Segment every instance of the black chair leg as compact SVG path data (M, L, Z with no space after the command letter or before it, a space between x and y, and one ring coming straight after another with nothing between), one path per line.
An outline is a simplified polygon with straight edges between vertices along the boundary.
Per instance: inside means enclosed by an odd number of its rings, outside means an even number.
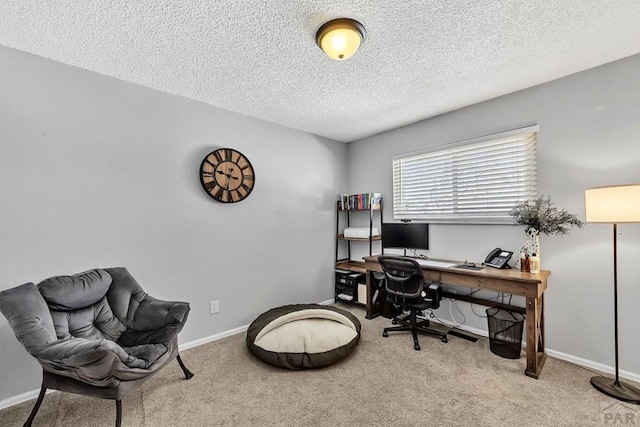
M43 383L38 398L34 406L28 419L24 425L24 427L31 427L33 421L37 413L44 398L47 389L46 388Z
M440 337L440 338L443 343L448 343L447 334L443 332L433 329L429 327L429 321L430 320L426 319L416 323L416 327L418 331L432 335Z
M417 316L417 312L412 311L409 315L403 318L398 317L394 318L396 324L400 324L404 326L401 326L384 328L382 336L387 338L388 332L411 331L414 342L414 349L418 351L420 350L420 345L418 339L418 333L424 333L440 337L442 342L448 342L446 333L427 327L429 324L429 319L418 321Z
M117 400L116 401L116 422L115 426L117 427L121 427L122 415L122 404L120 399L119 399Z
M421 350L420 349L417 332L416 325L416 312L412 310L410 314L411 330L414 342L414 349L417 351Z
M179 354L178 354L176 358L179 364L182 369L186 379L188 380L192 378L194 375L193 373L188 370L182 361L182 360Z

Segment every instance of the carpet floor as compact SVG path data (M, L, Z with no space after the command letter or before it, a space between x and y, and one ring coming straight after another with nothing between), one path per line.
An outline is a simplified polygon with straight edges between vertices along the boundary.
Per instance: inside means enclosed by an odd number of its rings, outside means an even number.
M266 365L252 356L244 344L244 333L184 351L181 357L195 376L186 382L177 363L172 363L147 382L142 389L125 397L123 401L123 426L457 426L593 426L614 425L615 420L640 422L636 417L636 406L625 404L601 394L591 387L589 380L593 373L580 367L549 357L538 380L524 376L525 358L506 359L491 353L486 337L473 342L451 335L447 344L436 337L420 336L421 351L415 351L410 333L390 334L388 338L381 337L382 328L390 325L390 319L380 318L365 320L362 308L338 304L356 315L362 323L361 341L352 354L336 364L320 370L298 371L283 370ZM46 396L33 426L111 426L115 425L115 402L56 392ZM33 400L0 411L0 426L21 426L26 420L33 405Z

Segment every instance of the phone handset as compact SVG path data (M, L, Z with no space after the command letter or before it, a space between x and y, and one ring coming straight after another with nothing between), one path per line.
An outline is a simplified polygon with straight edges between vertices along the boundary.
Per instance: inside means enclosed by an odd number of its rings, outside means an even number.
M508 262L512 256L514 252L502 250L501 248L496 248L487 255L484 264L496 268L510 268Z

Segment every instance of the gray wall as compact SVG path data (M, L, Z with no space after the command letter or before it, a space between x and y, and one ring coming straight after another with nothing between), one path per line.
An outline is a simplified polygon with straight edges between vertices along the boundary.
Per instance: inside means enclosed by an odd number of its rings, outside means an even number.
M151 295L164 299L189 301L193 310L180 339L183 344L246 325L266 309L287 303L327 301L333 297L334 203L346 182L346 145L278 126L1 47L0 49L0 291L29 281L38 282L51 275L70 274L97 267L126 266ZM248 156L256 172L256 188L247 200L229 205L216 202L202 191L197 173L202 159L209 152L218 147L233 147ZM37 363L25 352L12 333L4 317L0 315L0 401L39 388L41 375ZM209 315L210 300L220 301L220 314Z
M475 137L536 123L540 125L538 144L539 194L550 196L555 205L584 218L584 190L589 187L640 182L640 54L629 58L385 133L349 145L350 173L348 191L381 191L386 201L384 221L392 221L392 155L431 146ZM574 229L570 235L562 237L541 236L542 268L553 271L545 297L546 344L550 354L591 366L604 368L613 366L614 354L613 333L613 283L612 226L607 224L588 224L582 229ZM640 258L640 224L619 225L619 280L620 362L621 374L640 380L640 342L638 338L640 290L637 265ZM432 225L429 256L458 260L482 261L489 250L497 246L517 252L526 239L522 226ZM457 303L466 318L465 326L486 331L486 320L474 314L467 303ZM445 320L451 320L448 303L444 303L437 315ZM474 306L476 314L484 315L484 307ZM463 319L455 310L457 320Z
M334 203L337 193L380 191L385 198L385 221L391 221L391 155L539 122L539 192L583 219L583 189L593 186L640 182L640 72L640 55L347 145L334 142L0 47L0 290L59 274L69 274L95 267L126 265L152 296L190 301L193 310L180 342L192 342L248 324L258 314L271 307L289 302L322 301L332 298L332 283ZM612 235L609 224L589 224L565 237L541 237L543 268L553 271L546 296L546 343L550 353L599 368L613 365ZM640 377L640 342L637 338L639 289L636 265L640 252L640 225L626 223L619 228L620 362L623 375ZM234 147L248 156L256 170L258 185L250 197L237 205L225 205L213 201L201 191L196 170L205 154L217 147ZM432 225L430 256L480 261L495 245L518 251L524 240L523 228L510 226ZM39 368L14 337L4 318L0 316L0 402L39 387ZM470 328L486 330L486 320L475 315L466 304L458 303ZM208 315L209 300L220 300L220 315ZM437 315L450 320L447 302Z

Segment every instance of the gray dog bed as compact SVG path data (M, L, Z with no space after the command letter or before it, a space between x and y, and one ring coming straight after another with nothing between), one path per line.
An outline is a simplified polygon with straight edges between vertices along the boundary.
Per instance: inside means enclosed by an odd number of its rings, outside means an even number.
M326 367L342 359L351 353L359 342L361 326L357 318L347 311L335 307L316 304L296 304L274 308L262 314L252 322L247 331L246 344L252 354L267 363L277 367L296 370Z

